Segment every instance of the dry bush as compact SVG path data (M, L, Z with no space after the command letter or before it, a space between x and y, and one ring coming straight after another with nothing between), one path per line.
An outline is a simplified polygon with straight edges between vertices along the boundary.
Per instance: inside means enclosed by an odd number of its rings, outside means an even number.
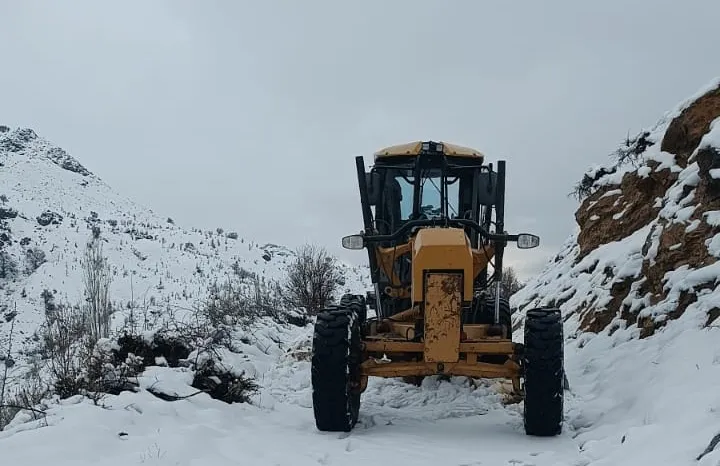
M45 318L37 333L38 346L34 349L40 357L46 361L47 370L52 380L53 391L62 399L81 393L104 391L106 374L118 378L117 369L108 365L107 355L97 349L98 342L108 338L110 329L110 316L112 311L109 296L109 285L111 281L111 272L102 251L102 242L98 230L94 228L92 237L87 244L82 262L85 302L81 305L69 305L56 303L53 293L45 289L42 294L45 307ZM104 374L104 370L112 373Z
M45 415L43 411L37 408L40 402L50 394L50 387L42 379L40 375L40 366L35 360L26 373L22 384L11 389L9 387L10 381L8 373L10 368L15 364L12 354L13 348L14 319L17 315L16 311L8 315L11 326L9 336L7 352L3 356L4 370L0 378L0 432L15 418L19 412L24 411L29 412L35 420Z
M103 255L102 246L102 241L98 236L94 235L86 247L82 263L83 269L83 279L85 287L86 312L88 320L88 327L91 334L91 339L95 342L102 338L109 337L110 317L112 311L109 296L109 286L111 282L111 271L106 259Z
M503 273L501 286L502 292L502 296L508 299L513 295L523 288L524 284L519 280L515 271L512 267L503 267Z
M248 324L262 317L270 317L280 321L283 305L279 285L274 282L265 282L253 275L238 279L230 277L222 284L214 283L205 302L201 304L200 311L201 316L213 327L225 325Z
M343 278L335 258L327 253L325 249L312 245L304 245L297 250L295 258L289 266L286 281L283 292L286 301L291 307L304 308L309 315L315 315L321 310L333 302L334 294Z

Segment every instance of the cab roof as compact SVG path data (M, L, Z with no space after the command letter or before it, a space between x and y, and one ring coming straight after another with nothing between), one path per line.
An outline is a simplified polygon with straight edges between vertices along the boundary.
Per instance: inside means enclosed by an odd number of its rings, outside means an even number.
M429 141L415 141L408 143L390 146L377 151L374 155L375 159L382 158L400 156L415 156L421 154L423 143ZM484 159L484 154L479 151L474 149L440 141L439 140L438 145L442 144L442 153L447 156L451 156L466 157Z

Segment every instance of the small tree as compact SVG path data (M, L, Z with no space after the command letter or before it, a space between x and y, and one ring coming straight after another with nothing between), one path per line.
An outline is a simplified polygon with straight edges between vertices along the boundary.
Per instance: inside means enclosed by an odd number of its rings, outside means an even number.
M109 331L111 308L109 297L109 286L111 282L111 272L102 250L102 241L96 232L86 246L85 253L82 261L85 290L86 311L91 339L95 342L99 339L109 337Z
M307 244L297 249L295 258L289 266L287 278L284 289L286 299L291 306L304 308L310 315L314 315L332 302L334 293L342 279L340 271L335 258L327 253L324 248Z
M508 298L523 288L524 284L519 280L515 271L512 267L503 267L503 274L501 286L502 292L502 296Z

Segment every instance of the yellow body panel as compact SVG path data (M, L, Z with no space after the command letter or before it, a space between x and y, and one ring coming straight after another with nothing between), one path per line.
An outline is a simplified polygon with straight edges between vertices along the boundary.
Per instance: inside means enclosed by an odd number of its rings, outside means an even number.
M425 294L424 343L424 362L442 362L446 363L457 362L459 358L462 296L463 277L461 273L428 273L425 277Z
M425 271L461 271L464 275L464 282L462 287L464 300L471 300L473 292L474 264L472 249L463 229L459 228L428 228L419 230L412 244L412 299L415 304L424 301L423 291Z

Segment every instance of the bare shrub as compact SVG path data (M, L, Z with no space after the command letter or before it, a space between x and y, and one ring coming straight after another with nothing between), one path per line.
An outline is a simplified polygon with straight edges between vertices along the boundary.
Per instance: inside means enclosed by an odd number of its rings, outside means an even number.
M250 401L250 397L259 390L259 386L255 380L242 374L236 374L224 368L212 359L208 359L198 366L191 386L209 394L213 398L229 404L236 403L246 403Z
M201 314L211 326L231 325L240 323L247 324L259 318L264 317L279 318L282 309L281 292L279 285L274 282L266 282L260 279L255 275L243 275L240 279L229 278L221 285L213 284L208 297L201 307Z
M33 361L21 384L9 390L10 381L8 371L15 363L12 356L15 318L18 311L14 311L6 316L11 325L9 335L7 353L3 354L4 370L0 380L0 432L22 411L29 412L33 418L37 419L45 414L35 407L49 394L50 387L44 383L40 375L40 366L37 361Z
M286 301L292 306L305 309L308 314L315 315L321 310L332 303L335 292L343 278L335 258L327 253L325 249L312 245L304 245L297 250L295 258L289 266L284 291Z
M512 267L504 267L501 286L502 294L505 298L509 298L523 288L524 284L519 280L515 271Z
M88 319L88 328L94 343L101 338L107 338L109 334L111 307L109 299L109 286L112 280L110 268L102 250L102 240L94 235L86 246L85 252L82 263L83 267L83 277L85 289L86 311Z
M655 142L649 139L650 133L649 131L642 131L632 138L628 135L620 146L611 155L615 160L616 166L620 166L626 163L632 164L634 168L637 168L640 157L647 149L655 144Z
M47 366L55 393L63 399L81 393L103 391L106 383L107 355L97 350L98 341L109 338L111 307L109 297L109 285L111 281L111 271L102 253L102 241L99 236L99 232L95 230L91 239L87 244L82 261L85 301L82 306L61 304L56 303L53 293L48 290L43 291L42 296L45 306L45 319L38 332L38 354L47 362Z
M246 269L240 266L239 261L236 260L232 265L233 272L235 273L240 280L255 279L257 278L257 274Z
M26 264L26 271L28 274L32 273L38 269L42 264L46 262L46 255L44 251L38 248L31 248L26 250L25 256Z
M78 305L73 307L54 303L51 309L46 306L45 319L40 328L40 342L39 353L47 362L49 371L54 383L55 391L62 399L77 394L82 387L81 377L83 372L83 368L89 360L91 345L88 339L86 315Z
M4 427L15 414L14 412L8 412L5 401L8 378L8 371L12 363L12 347L14 327L15 322L14 319L15 315L13 315L11 321L11 325L7 353L3 359L4 372L0 381L0 431Z
M0 279L10 279L14 277L17 273L17 264L7 251L0 250Z
M610 174L616 173L619 168L624 165L629 163L636 169L639 165L642 154L650 147L656 143L649 139L650 133L647 131L642 131L632 138L628 136L618 148L610 156L613 160L611 167L603 167L595 170L591 170L584 174L582 179L575 184L572 191L569 195L574 197L579 201L581 201L593 193L596 188L595 183L603 177Z

